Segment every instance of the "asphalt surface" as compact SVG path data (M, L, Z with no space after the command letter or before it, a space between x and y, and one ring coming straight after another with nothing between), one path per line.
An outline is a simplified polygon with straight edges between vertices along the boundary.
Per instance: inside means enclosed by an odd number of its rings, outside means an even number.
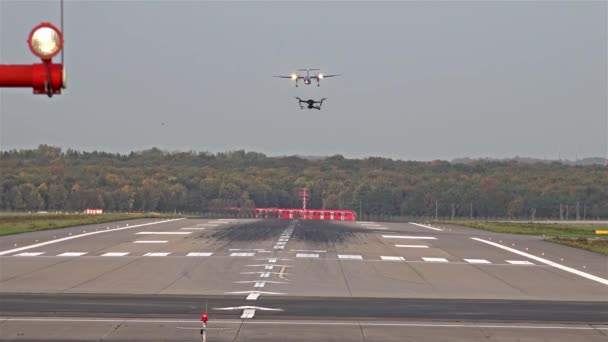
M349 298L267 297L255 302L256 306L270 308L280 308L281 311L261 311L255 315L261 318L282 320L303 319L394 319L410 320L412 319L496 321L519 322L554 322L603 323L608 322L608 304L599 302L487 300L472 300L369 298ZM215 296L202 297L198 296L128 296L98 295L27 295L21 294L15 295L3 294L0 316L16 315L21 316L35 315L53 317L81 317L180 318L187 319L196 316L205 310L205 305L214 318L224 319L233 318L235 310L226 310L222 308L243 306L243 301L241 297Z
M437 341L603 341L607 339L608 305L608 257L542 241L541 237L499 234L455 226L425 226L403 223L231 220L184 219L171 221L143 220L77 227L0 238L0 340L105 340L120 341L201 340L193 329L178 329L182 325L196 325L205 298L214 321L227 330L209 331L209 340L234 341ZM248 310L251 317L242 319Z

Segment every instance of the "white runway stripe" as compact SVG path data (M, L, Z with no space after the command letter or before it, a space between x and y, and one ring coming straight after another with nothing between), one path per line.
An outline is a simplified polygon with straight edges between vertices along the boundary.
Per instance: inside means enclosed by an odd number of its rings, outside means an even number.
M205 257L213 255L213 253L209 252L190 252L192 253L188 253L187 256L198 257Z
M398 244L394 246L400 248L429 248L429 246L425 245L402 245Z
M134 233L137 235L187 235L192 233L190 232L154 232L142 231L144 232L140 232Z
M405 261L404 257L398 256L380 256L381 259L385 261Z
M109 252L102 255L101 256L117 257L124 256L128 255L130 253L128 252Z
M171 253L169 252L150 252L152 253L147 253L143 255L145 256L158 257L167 256Z
M46 252L24 252L22 253L14 255L16 256L38 256L43 254Z
M166 243L169 241L165 240L137 240L132 243L141 243L143 244L147 243L156 244Z
M307 253L297 253L296 256L298 258L318 258L319 256L319 254Z
M444 258L426 257L422 257L423 260L429 262L448 262L448 260Z
M338 255L338 259L356 260L361 260L363 259L361 255Z
M516 249L504 246L500 244L478 238L471 238L471 239L491 245L511 252L545 264L559 269L600 283L604 285L608 285L608 279L603 278L565 266L544 258L538 257L534 255L520 251Z
M483 259L462 259L465 261L472 264L491 264L491 262L487 260Z
M507 262L514 265L533 265L535 264L529 261L521 260L506 260L506 262Z
M429 229L439 231L443 231L443 229L439 228L432 227L427 225L420 224L412 222L409 222L410 224L418 226Z
M207 228L201 227L192 227L190 228L181 228L179 229L186 230L204 230Z
M66 252L58 255L56 256L81 256L87 254L87 252Z
M231 253L230 256L241 257L248 257L256 255L254 254L256 253L248 252L233 252L235 253Z
M415 236L395 235L382 235L383 238L387 238L404 239L408 239L427 240L436 240L436 238L435 237L423 236Z

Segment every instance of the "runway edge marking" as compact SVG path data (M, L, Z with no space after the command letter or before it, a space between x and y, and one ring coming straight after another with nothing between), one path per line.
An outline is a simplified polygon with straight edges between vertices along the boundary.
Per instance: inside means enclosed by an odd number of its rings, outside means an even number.
M554 267L562 270L600 283L608 286L608 280L585 272L580 271L570 267L562 265L557 263L522 251L493 242L478 238L471 238L471 239L497 247L519 255L523 256Z
M425 225L412 222L409 222L410 224L418 226L429 229L437 231L443 231L443 229L439 228L437 228Z
M174 219L148 223L137 225L98 231L75 235L49 241L31 245L21 247L9 250L1 251L0 256L12 253L30 249L48 245L69 240L92 235L123 230L163 223L173 222L174 221L182 220L185 218L180 218L178 219Z

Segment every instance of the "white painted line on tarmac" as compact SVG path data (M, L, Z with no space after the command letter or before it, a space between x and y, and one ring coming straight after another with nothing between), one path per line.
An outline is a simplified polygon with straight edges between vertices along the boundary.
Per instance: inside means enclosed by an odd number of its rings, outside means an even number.
M255 288L262 288L264 287L266 283L264 282L256 282L254 285Z
M339 260L340 259L347 260L361 260L363 259L361 255L338 255Z
M25 252L21 253L14 256L27 256L25 257L38 256L43 254L46 252Z
M444 258L428 257L422 257L423 260L427 262L448 262L448 260Z
M139 243L143 244L148 243L157 244L166 243L169 241L165 240L137 240L132 243Z
M409 222L410 224L418 226L429 229L439 231L443 231L443 229L439 228L432 227L427 225L420 224L412 222Z
M462 259L465 261L472 264L491 264L491 262L487 260L483 259Z
M203 227L191 227L189 228L181 228L179 229L186 230L204 230L207 228Z
M380 256L381 259L385 261L405 261L404 257L398 256Z
M151 225L162 223L166 223L179 220L183 220L183 217L178 219L174 219L154 222L137 225L126 227L110 229L92 232L76 235L66 237L49 241L44 242L13 249L9 250L1 251L0 256L20 251L39 247L69 240L87 236L104 233L117 231Z
M144 232L140 232L134 233L137 235L188 235L192 233L193 232L158 232L142 231Z
M187 256L194 257L207 257L213 255L213 253L211 252L190 252L192 253L188 253Z
M119 257L128 255L130 253L128 252L109 252L102 255L101 256L115 257Z
M235 253L231 253L230 256L235 257L250 257L255 255L255 253L251 252L233 252Z
M421 236L414 236L394 235L382 235L383 238L387 238L404 239L408 239L427 240L436 240L436 238L435 237Z
M468 328L477 330L481 328L493 329L542 330L571 330L575 331L582 330L608 331L608 326L604 325L577 325L571 324L561 325L557 324L537 325L515 324L485 324L473 323L467 324L430 322L420 323L413 322L408 323L393 321L342 321L338 322L324 321L284 320L251 320L244 324L267 325L280 325L319 326L362 326L427 328L431 327L446 328ZM136 319L124 317L125 318L80 318L60 317L56 318L42 317L8 317L2 316L0 320L15 322L55 322L60 323L64 322L73 323L117 323L168 324L177 323L181 324L188 323L196 324L198 329L200 325L200 320L196 320L143 318ZM215 319L214 323L240 325L244 323L241 320L233 319Z
M533 265L535 264L529 261L521 260L504 260L510 264L517 265Z
M298 258L318 258L319 256L319 254L311 253L297 253L296 256Z
M541 258L531 254L523 252L513 248L504 246L493 242L478 238L472 238L473 240L485 243L494 246L531 259L548 265L579 276L598 282L605 285L608 285L608 280L594 275L571 268L543 258Z
M257 300L260 295L260 293L250 293L246 298L246 300Z
M87 252L66 252L64 253L58 254L57 256L75 257L80 256L87 254Z
M286 247L283 245L276 245L272 248L275 249L283 249Z
M157 257L162 257L167 256L171 253L169 252L152 252L144 254L144 256Z
M256 309L244 309L242 314L240 318L243 319L250 319L254 317Z
M249 294L254 293L272 295L284 295L287 293L274 292L264 291L260 291L257 290L253 291L239 291L223 292L226 294Z
M303 252L320 253L324 253L328 251L325 250L290 250L293 252Z
M383 227L365 227L363 228L367 228L371 230L389 230L389 228Z
M402 245L398 244L394 246L400 248L429 248L429 246L425 245Z

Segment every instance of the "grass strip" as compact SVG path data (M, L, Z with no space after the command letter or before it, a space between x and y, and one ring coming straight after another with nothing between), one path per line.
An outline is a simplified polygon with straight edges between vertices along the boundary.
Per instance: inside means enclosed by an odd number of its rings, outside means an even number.
M587 238L596 237L595 229L601 229L600 226L592 224L547 223L525 222L488 222L466 221L440 221L435 223L456 225L485 230L500 233L520 234L531 235L540 235L556 237L567 237L576 238L580 237Z
M608 240L604 239L597 239L575 238L577 239L555 237L544 239L547 241L564 245L572 247L584 249L590 251L608 255Z
M95 215L77 214L4 214L0 215L0 236L30 232L44 230L55 229L83 225L144 218L166 218L175 217L172 215L133 213L127 214L99 214Z

